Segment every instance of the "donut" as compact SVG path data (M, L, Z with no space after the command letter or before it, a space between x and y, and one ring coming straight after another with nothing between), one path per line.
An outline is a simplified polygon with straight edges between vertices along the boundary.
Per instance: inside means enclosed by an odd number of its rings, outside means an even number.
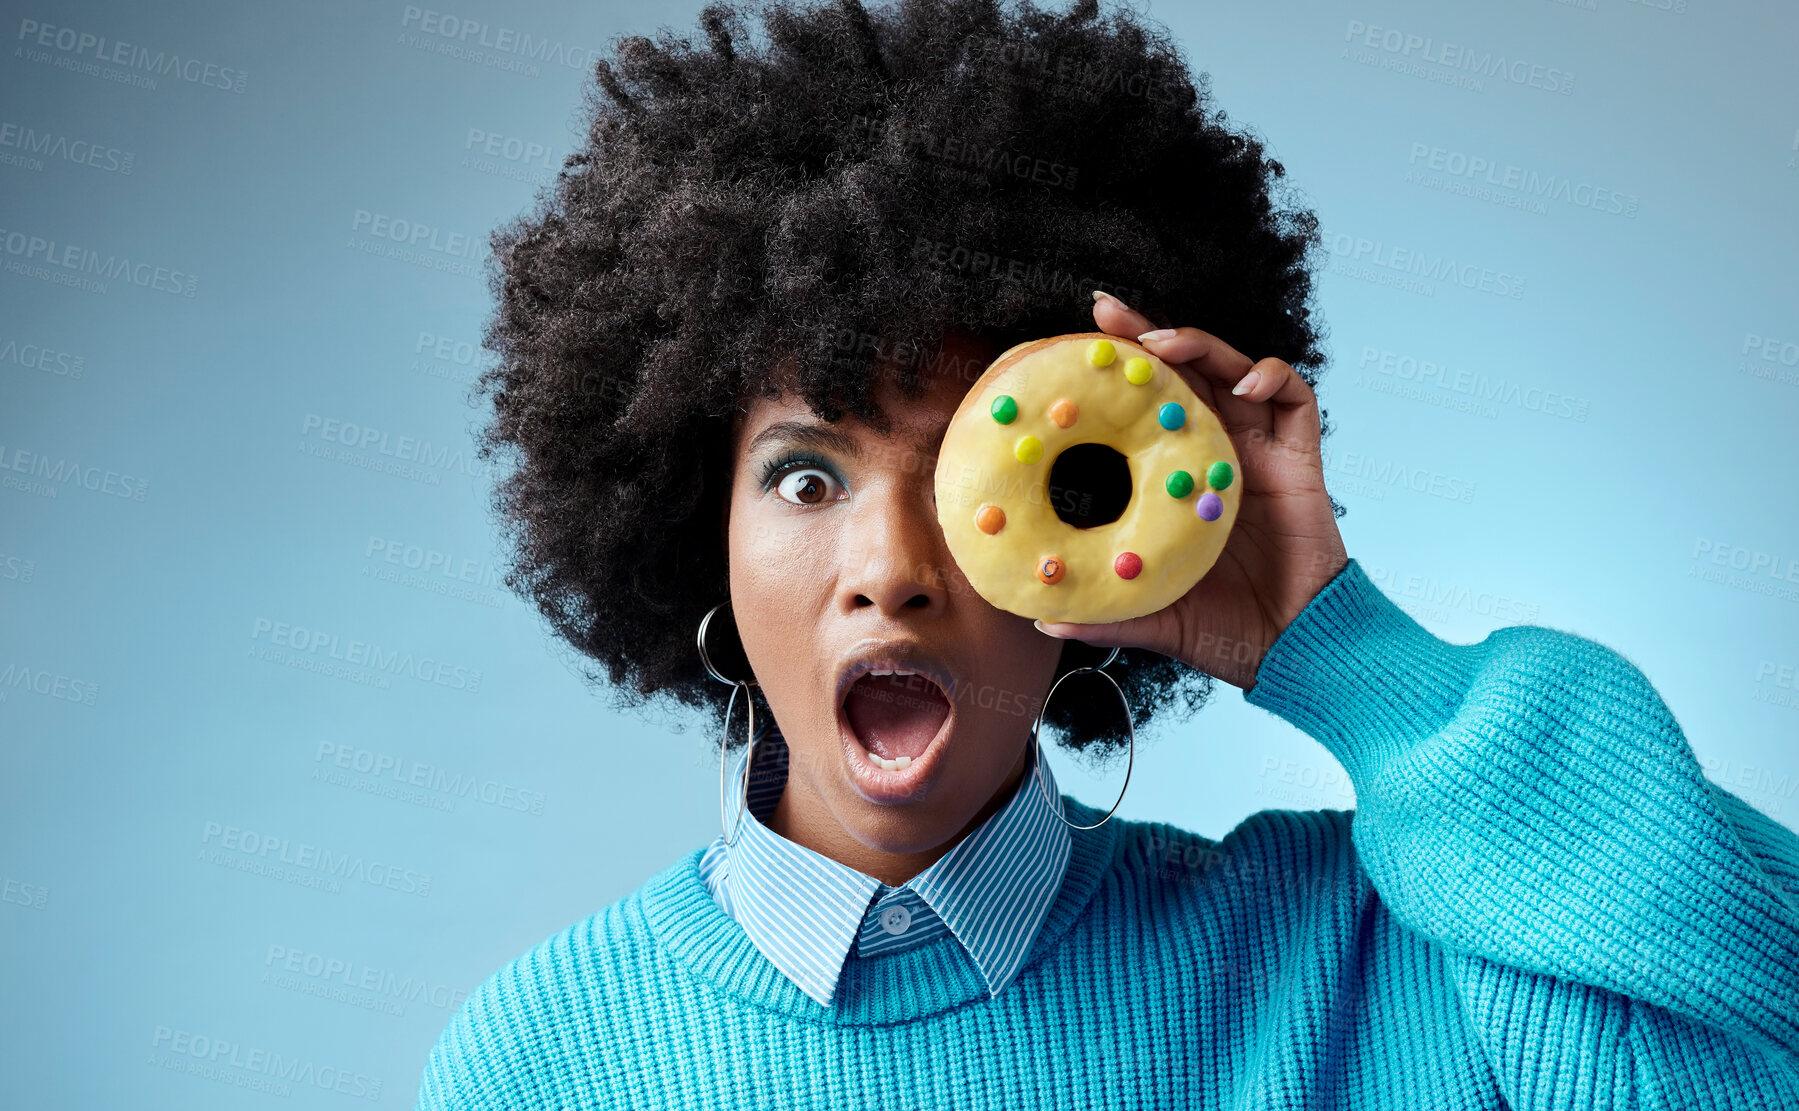
M934 474L937 513L949 550L973 590L999 609L1033 619L1087 623L1124 620L1158 611L1184 595L1217 561L1236 517L1242 486L1238 457L1219 419L1174 369L1134 342L1093 331L1017 344L991 363L961 402L944 435Z

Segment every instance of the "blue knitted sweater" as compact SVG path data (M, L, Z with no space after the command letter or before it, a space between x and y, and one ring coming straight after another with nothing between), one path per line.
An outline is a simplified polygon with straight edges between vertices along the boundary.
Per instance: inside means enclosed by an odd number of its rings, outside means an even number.
M1277 640L1246 698L1307 731L1342 762L1356 789L1357 811L1260 811L1216 842L1162 823L1114 819L1075 838L1066 880L1017 981L997 998L952 936L897 954L849 961L841 1006L822 1009L770 964L706 892L694 849L625 898L539 944L486 980L453 1018L427 1060L417 1106L435 1108L1454 1108L1799 1108L1799 838L1705 778L1673 717L1641 673L1617 653L1567 632L1508 626L1469 646L1438 640L1385 597L1352 560ZM1071 821L1096 822L1100 812L1068 799Z

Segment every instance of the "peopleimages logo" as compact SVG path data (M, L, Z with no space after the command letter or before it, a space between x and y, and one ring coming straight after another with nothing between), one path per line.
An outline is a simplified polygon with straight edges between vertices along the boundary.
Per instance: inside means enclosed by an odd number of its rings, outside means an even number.
M1326 472L1344 475L1353 480L1366 480L1379 486L1365 487L1355 481L1347 484L1354 492L1371 495L1378 500L1383 496L1380 487L1404 487L1415 492L1464 503L1472 502L1476 491L1475 483L1465 478L1389 460L1383 460L1357 451L1335 451L1327 447L1321 452L1323 468Z
M27 583L31 582L35 573L36 561L16 555L0 553L0 581Z
M415 347L415 354L429 353L432 358L465 367L473 366L479 350L473 342L419 331Z
M63 458L56 458L15 445L0 444L0 473L0 485L55 498L62 489L71 486L128 500L145 501L149 480ZM18 479L15 475L28 475L30 479Z
M1691 558L1696 560L1706 556L1714 564L1758 576L1764 575L1773 580L1790 583L1799 583L1799 558L1749 548L1723 541L1701 537L1696 539Z
M548 185L554 181L555 153L549 144L491 132L478 128L469 128L460 165L464 168L515 181L538 185Z
M543 814L546 800L542 792L497 780L468 775L393 754L330 741L320 741L315 756L315 779L326 767L383 780L391 780L394 785L420 788L454 799L483 803L501 809L537 815Z
M1799 587L1787 584L1799 584L1799 559L1785 554L1753 549L1722 540L1700 537L1695 540L1687 576L1776 599L1799 602Z
M174 78L191 84L238 93L246 91L247 71L138 45L87 32L22 18L16 41L21 45L17 48L28 60L50 64L153 89L156 83L143 75ZM109 72L101 70L101 66L119 67Z
M91 706L96 703L98 688L96 683L43 669L9 662L0 673L0 700L4 702L7 692L23 689L50 698Z
M536 75L536 68L523 64L528 61L560 66L575 70L590 69L596 58L596 51L512 29L431 9L408 5L403 11L402 27L412 34L402 33L400 44L419 49L426 49L479 64Z
M259 617L254 620L252 631L252 655L307 670L324 670L331 675L343 671L362 677L406 676L421 682L474 693L480 690L482 671L405 651L385 649L375 643L340 636L328 631ZM306 666L314 662L326 665L322 667Z
M1552 173L1545 173L1482 156L1420 142L1411 143L1406 181L1452 192L1468 187L1489 186L1516 194L1519 200L1530 199L1532 212L1546 211L1545 201L1559 201L1599 213L1635 217L1640 203L1637 195ZM1421 168L1431 174L1418 173ZM1488 199L1475 192L1480 199Z
M432 875L384 861L367 859L357 854L337 853L308 842L300 842L210 820L203 822L201 859L212 863L298 882L304 872L306 879L358 882L421 897L429 896ZM319 886L318 882L304 882L303 886ZM336 885L326 887L335 893Z
M264 983L399 1016L404 1014L404 1003L423 1003L443 1011L459 1006L469 992L423 976L404 975L357 961L278 944L270 944L265 959Z
M418 335L414 356L409 366L411 373L466 387L474 385L480 375L476 346L471 342L420 331Z
M1364 346L1357 370L1376 370L1382 377L1394 379L1395 386L1414 385L1428 394L1454 395L1475 404L1469 409L1482 416L1497 416L1497 406L1506 405L1548 416L1585 422L1589 411L1588 400L1516 381L1452 366L1448 364L1372 346ZM1392 388L1384 388L1364 375L1357 378L1358 383L1385 392L1397 392Z
M82 378L85 365L83 357L40 344L22 343L14 338L7 338L0 346L0 363L10 363L23 368L38 370L56 377L67 377L73 380Z
M1410 63L1435 66L1455 73L1487 78L1498 78L1514 84L1566 95L1572 92L1576 75L1563 69L1444 41L1438 41L1434 37L1352 20L1347 21L1345 43L1378 51Z
M1540 613L1539 604L1423 574L1402 572L1371 563L1364 568L1370 581L1403 605L1407 601L1417 602L1432 619L1442 619L1452 611L1458 611L1485 619L1522 624L1537 623Z
M515 162L540 165L546 168L554 168L554 150L547 144L535 141L530 141L477 128L469 128L465 142L464 152Z
M480 275L479 259L483 243L480 237L463 232L450 232L439 226L364 209L355 209L347 246L358 251L460 276L473 277Z
M154 1027L150 1064L278 1096L290 1097L294 1087L315 1088L376 1102L381 1097L382 1081L378 1078L257 1047L165 1025Z
M1741 368L1742 372L1751 376L1788 385L1799 385L1799 342L1753 333L1745 333L1741 353L1744 358Z
M136 154L84 138L72 138L64 134L39 130L11 121L0 122L0 149L0 163L19 165L36 173L44 168L43 160L60 161L129 176L135 168Z
M458 556L436 549L371 535L365 548L363 574L377 579L451 595L497 607L501 604L497 598L490 600L480 591L491 591L503 584L503 571L491 562ZM388 565L372 567L371 562Z
M1510 299L1522 299L1526 279L1522 276L1418 249L1389 245L1379 240L1343 233L1326 233L1322 236L1327 249L1342 262L1345 273L1383 284L1417 284L1413 279L1440 281ZM1433 287L1419 286L1417 291L1431 293Z
M315 448L309 454L328 456L335 451L343 462L390 471L403 477L421 478L434 486L440 484L443 472L479 478L486 475L491 466L473 450L437 444L427 439L395 433L378 427L308 412L302 418L302 449ZM319 444L338 445L334 448L324 448Z
M440 227L357 208L353 216L352 231L411 247L462 257L473 258L478 254L479 239L466 233L446 231Z
M61 284L90 283L91 292L105 292L105 286L92 283L89 276L127 282L138 287L189 298L195 296L198 277L179 270L133 259L127 255L108 254L89 248L15 230L0 229L0 250L25 270L13 270ZM41 273L28 273L44 267L55 269Z
M1799 670L1791 664L1763 659L1756 669L1756 685L1751 692L1751 698L1756 701L1791 709L1799 710ZM1792 796L1795 787L1799 787L1799 776L1790 781L1783 775L1780 781L1784 787L1783 796Z
M21 906L40 911L46 909L49 889L41 885L37 885L7 877L0 886L0 902Z
M1753 357L1762 362L1790 367L1799 367L1799 343L1779 338L1765 336L1755 333L1745 333L1741 354Z

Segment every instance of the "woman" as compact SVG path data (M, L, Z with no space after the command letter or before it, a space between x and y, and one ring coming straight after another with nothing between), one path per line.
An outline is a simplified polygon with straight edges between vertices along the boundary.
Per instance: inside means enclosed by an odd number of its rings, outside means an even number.
M627 699L671 698L721 714L741 756L749 695L759 710L748 783L731 778L719 837L495 973L468 1001L429 1056L420 1107L1799 1106L1799 846L1790 833L1703 777L1679 728L1642 674L1615 652L1562 631L1514 626L1467 647L1440 641L1386 599L1346 554L1322 479L1318 332L1308 311L1316 221L1280 197L1281 166L1224 124L1170 42L1125 12L1010 10L982 0L913 0L876 12L845 0L832 7L769 6L763 45L723 6L702 14L706 45L627 38L598 70L587 141L535 213L499 235L488 446L514 463L499 496L517 551L514 582ZM934 518L931 473L944 426L981 368L1014 342L1091 328L1138 339L1185 375L1230 429L1247 487L1224 557L1190 594L1158 614L1105 627L1040 626L991 607L961 580ZM1067 746L1130 744L1130 724L1202 705L1217 678L1319 739L1351 775L1358 811L1258 812L1218 842L1060 796L1033 736L1039 710ZM1089 679L1050 686L1113 648L1123 703Z

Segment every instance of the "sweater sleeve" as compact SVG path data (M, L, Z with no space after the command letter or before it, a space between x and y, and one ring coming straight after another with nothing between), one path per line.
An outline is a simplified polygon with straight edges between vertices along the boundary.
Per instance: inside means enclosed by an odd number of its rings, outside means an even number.
M556 1080L546 1075L561 1059L556 1050L570 1024L555 1004L563 997L555 991L542 990L546 980L553 988L561 985L559 954L580 923L497 969L468 996L440 1034L426 1059L413 1111L497 1111L546 1105L546 1091L554 1091Z
M1454 645L1434 636L1388 599L1352 560L1288 627L1267 654L1247 699L1315 737L1342 763L1357 791L1351 842L1377 893L1400 924L1446 950L1466 1016L1481 1038L1510 1106L1799 1106L1799 837L1705 778L1682 731L1645 676L1618 653L1570 633L1534 626L1503 627L1472 645Z
M473 1111L478 1108L507 1108L517 1106L507 1064L521 1053L509 1035L513 1028L510 1014L496 1005L495 980L491 979L470 996L446 1026L428 1055L415 1102L415 1111Z

